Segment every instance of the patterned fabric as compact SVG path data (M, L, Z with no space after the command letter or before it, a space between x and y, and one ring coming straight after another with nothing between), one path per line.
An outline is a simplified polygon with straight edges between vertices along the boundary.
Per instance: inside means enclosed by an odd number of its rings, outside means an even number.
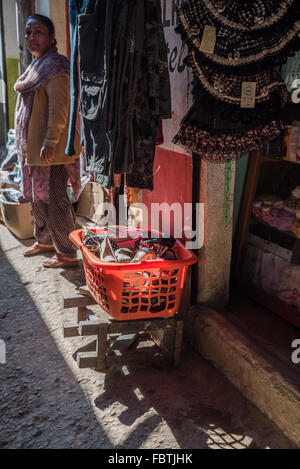
M68 174L64 166L58 165L45 168L50 170L49 187L49 195L50 193L49 203L45 203L40 201L31 203L35 223L34 228L34 234L37 240L43 244L53 244L57 253L63 257L72 258L76 256L76 250L68 235L75 229L75 215L71 204L66 193Z
M188 149L193 151L203 158L220 162L237 157L241 154L249 151L258 150L267 142L274 139L284 131L286 127L282 121L274 121L262 127L240 133L230 134L223 134L221 133L215 134L201 129L196 125L183 124L177 134L173 139L174 143Z
M51 168L54 166L30 166L23 163L21 165L21 187L24 197L27 201L49 203L50 193L51 188L50 185ZM81 185L80 178L80 159L76 159L74 162L66 165L58 165L54 167L61 167L62 172L66 171L73 189L75 198L78 199L80 192Z
M275 24L291 11L291 7L295 4L295 0L285 0L281 1L267 0L255 0L249 1L233 0L229 3L225 0L203 0L204 4L216 21L218 21L233 29L243 31L254 31L261 30Z
M287 0L283 2L272 2L268 0L258 0L251 2L237 0L232 2L201 0L190 0L177 7L179 22L177 31L181 33L183 38L196 53L199 61L209 62L223 69L240 70L241 74L247 72L259 71L263 67L268 68L273 65L283 63L289 54L300 49L300 4L298 0ZM204 53L200 51L203 33L205 24L216 27L217 39L213 55Z
M234 106L241 106L242 82L256 82L256 88L255 107L260 104L272 101L273 97L279 96L282 107L288 102L288 93L280 73L273 69L264 70L254 74L246 75L235 75L223 73L219 70L217 70L209 64L205 64L197 61L195 50L190 50L188 57L187 63L192 69L194 77L199 81L204 90L215 98Z
M193 103L181 123L180 130L174 138L173 142L195 152L204 158L216 161L222 161L238 157L242 153L260 149L266 144L286 131L286 125L279 116L288 100L286 87L279 73L273 70L273 64L283 58L290 51L300 46L300 9L299 2L288 0L279 3L268 0L235 0L228 2L221 0L190 0L177 8L179 24L176 28L188 45L187 65L192 68L194 77L193 96ZM257 84L254 108L242 108L242 88L245 81ZM216 27L216 42L213 53L202 52L201 47L205 25Z
M41 58L33 60L33 61L27 68L23 74L19 77L14 86L15 91L17 91L18 95L15 112L16 147L20 161L23 163L26 155L27 147L28 128L32 109L35 90L41 86L50 79L59 76L69 74L69 60L64 56L57 53L57 47L51 47Z
M244 109L238 106L229 105L204 92L198 81L194 80L192 90L193 98L193 103L182 120L182 124L197 125L202 130L206 130L212 133L227 133L232 134L247 130L253 129L266 124L273 120L277 120L282 107L282 103L280 97L275 98L269 103L265 103L258 105L253 109Z

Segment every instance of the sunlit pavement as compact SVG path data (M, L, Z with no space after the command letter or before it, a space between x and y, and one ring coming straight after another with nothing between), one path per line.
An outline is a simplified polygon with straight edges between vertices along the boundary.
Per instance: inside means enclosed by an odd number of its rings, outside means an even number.
M179 368L150 367L114 370L106 375L90 369L78 369L75 359L77 350L87 346L94 338L63 338L62 329L63 322L75 320L75 310L62 310L62 298L64 294L73 294L84 281L83 269L46 269L41 265L46 256L24 258L22 252L32 241L20 242L0 223L0 273L1 283L0 306L0 338L6 343L6 364L0 364L0 448L126 448L181 449L210 448L290 448L289 442L271 423L235 390L224 377L198 355L185 346ZM99 308L92 307L96 315Z

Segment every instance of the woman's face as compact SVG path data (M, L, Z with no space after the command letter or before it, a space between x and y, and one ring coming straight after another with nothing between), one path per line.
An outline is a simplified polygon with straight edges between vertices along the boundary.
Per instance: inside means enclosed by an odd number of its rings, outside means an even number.
M50 35L47 26L37 19L30 19L26 24L25 36L26 42L27 47L31 53L35 58L39 58L53 45L54 41L54 34Z

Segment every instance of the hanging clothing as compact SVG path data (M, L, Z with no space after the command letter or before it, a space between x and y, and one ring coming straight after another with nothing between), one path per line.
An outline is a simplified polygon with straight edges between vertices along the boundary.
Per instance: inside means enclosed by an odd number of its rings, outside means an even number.
M177 29L187 43L196 53L198 61L208 63L219 69L232 73L241 73L246 74L261 71L265 68L269 68L285 62L287 57L300 49L300 5L298 0L275 1L271 0L257 0L249 1L233 0L229 2L225 0L189 0L178 6L177 11L179 22ZM204 30L208 25L216 28L216 40L213 53L209 53L203 46L202 42Z
M191 67L195 81L195 89L198 99L209 107L217 103L219 108L227 109L229 113L234 114L239 121L245 117L252 121L258 113L259 114L277 111L281 111L288 101L289 96L286 85L283 80L281 74L273 68L246 75L235 75L219 71L210 65L198 62L196 58L195 51L190 50L186 60L187 65ZM242 98L242 87L244 82L256 83L255 94L255 109L250 109L241 108Z
M220 131L217 133L212 133L206 130L200 129L198 125L193 125L182 123L180 129L173 140L174 143L196 153L203 158L213 161L222 162L231 159L236 158L242 154L247 152L261 149L268 142L273 140L286 131L286 125L281 121L274 121L260 126L254 129L246 130L233 133L223 133Z
M288 100L286 86L279 73L273 70L275 64L285 60L288 52L300 47L300 8L297 0L287 0L281 3L268 0L256 0L252 2L233 0L230 4L224 0L190 0L177 7L178 23L176 29L188 46L187 64L192 70L194 78L193 103L181 123L173 142L200 155L201 157L216 161L222 161L234 158L245 152L262 149L265 144L284 134L286 130L286 124L281 117L282 111Z
M90 1L86 7L85 14L78 15L78 33L79 41L78 45L80 69L80 82L81 90L79 108L79 112L81 116L82 131L88 171L103 175L100 183L105 187L110 187L112 175L108 173L109 164L112 158L112 138L108 131L109 127L108 118L109 91L115 84L110 83L112 74L110 70L111 48L113 21L113 15L116 5L116 0ZM124 19L120 10L120 20ZM127 5L127 1L122 3Z
M81 93L79 111L82 117L84 139L88 170L97 173L97 181L105 187L111 187L113 183L113 175L126 173L128 186L153 189L153 162L160 118L171 118L170 86L167 62L167 52L162 28L160 4L159 0L126 1L118 0L89 1L84 14L78 16Z
M77 110L78 106L79 87L78 68L78 38L77 23L78 15L84 12L88 0L69 0L69 17L70 39L70 99L70 116L68 132L68 139L65 151L66 154L72 156L75 154L74 142L76 131Z
M57 253L63 257L70 258L76 257L76 250L73 243L69 240L69 235L75 228L75 217L73 209L66 192L68 176L67 170L64 166L58 165L49 167L50 172L49 183L49 202L45 203L41 201L31 203L34 220L34 235L39 243L48 245L53 244Z

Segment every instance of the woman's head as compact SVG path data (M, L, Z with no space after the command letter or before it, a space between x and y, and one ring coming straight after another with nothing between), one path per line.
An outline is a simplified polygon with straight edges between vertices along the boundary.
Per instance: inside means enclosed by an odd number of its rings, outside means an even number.
M47 52L47 50L56 45L55 32L54 25L50 18L38 14L34 14L27 18L26 24L25 35L26 43L27 47L32 54L35 58L39 58Z

